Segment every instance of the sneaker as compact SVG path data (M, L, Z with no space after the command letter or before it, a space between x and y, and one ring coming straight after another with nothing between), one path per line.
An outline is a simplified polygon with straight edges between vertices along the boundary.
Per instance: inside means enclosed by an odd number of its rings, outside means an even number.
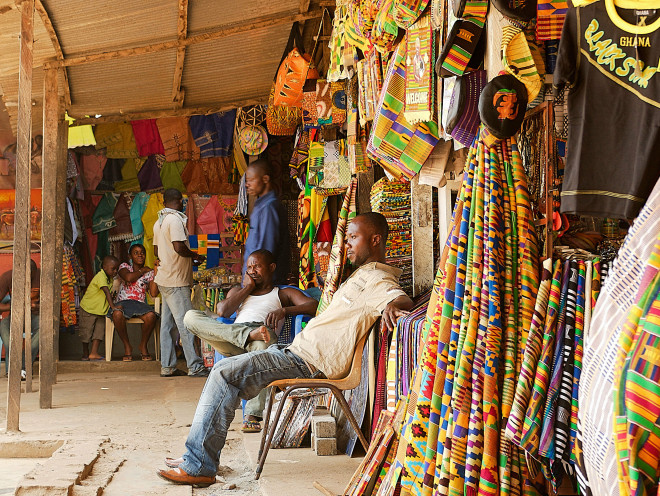
M179 369L175 368L170 372L169 372L165 369L161 371L160 377L172 377L185 376L186 374L185 372Z
M202 367L201 369L193 373L189 372L187 376L194 377L208 377L209 375L210 371L207 367Z

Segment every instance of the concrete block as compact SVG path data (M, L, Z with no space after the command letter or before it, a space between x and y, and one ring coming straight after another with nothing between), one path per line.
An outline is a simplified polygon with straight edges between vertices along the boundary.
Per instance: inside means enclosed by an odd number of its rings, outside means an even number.
M336 436L336 420L330 415L323 415L321 416L316 416L312 418L312 431L316 438L332 438Z
M326 438L314 437L314 449L318 457L319 456L331 456L337 454L337 442L336 438Z
M315 448L315 437L313 433L311 433L311 449L314 450Z

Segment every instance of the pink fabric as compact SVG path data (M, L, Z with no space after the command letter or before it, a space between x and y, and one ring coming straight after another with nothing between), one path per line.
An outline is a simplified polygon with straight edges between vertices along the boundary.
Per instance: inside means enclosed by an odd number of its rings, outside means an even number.
M197 223L203 234L218 234L221 230L220 223L224 224L222 218L224 211L220 206L217 200L217 196L213 195L202 212L197 219Z
M164 148L155 119L147 119L143 120L131 121L131 123L138 151L140 157L145 157L156 154L164 154Z
M95 190L102 178L104 169L107 161L107 157L102 155L82 155L80 160L82 168L83 178L84 176L85 189Z

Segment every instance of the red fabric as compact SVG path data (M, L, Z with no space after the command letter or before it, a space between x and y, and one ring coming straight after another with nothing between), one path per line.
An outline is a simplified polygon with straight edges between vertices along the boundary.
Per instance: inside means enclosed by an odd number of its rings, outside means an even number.
M140 157L145 157L156 154L164 154L164 148L156 123L156 119L147 119L141 120L131 121L131 123L138 151Z
M386 371L389 347L388 338L388 332L380 332L381 340L377 368L376 389L374 403L373 419L379 419L381 413L386 407L387 398L386 395L386 383L387 375ZM376 426L376 422L372 422L372 437Z
M221 217L224 212L221 208L217 200L217 196L213 195L202 212L197 219L197 224L203 234L218 234L221 229L220 224L223 222Z

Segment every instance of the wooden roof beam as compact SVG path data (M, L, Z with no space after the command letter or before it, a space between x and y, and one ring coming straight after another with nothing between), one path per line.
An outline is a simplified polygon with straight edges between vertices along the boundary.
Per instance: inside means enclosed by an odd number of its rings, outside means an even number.
M288 12L265 16L235 23L217 30L211 31L188 37L182 40L175 40L136 47L65 58L64 60L49 61L44 63L44 68L67 67L146 54L159 52L171 49L185 47L222 38L247 31L304 21L309 19L321 17L323 12L320 8L303 13L294 13Z
M266 103L267 97L261 97L225 103L213 106L173 109L160 109L150 110L128 113L103 115L97 118L71 114L69 115L76 119L75 124L78 125L107 123L112 122L128 122L132 120L153 119L168 117L172 117L198 115L204 115L222 112L246 106L264 104Z
M56 31L53 25L49 15L41 0L35 0L35 9L39 14L41 19L53 45L56 55L57 60L61 62L64 60L64 54ZM68 73L66 67L63 68L65 99L66 108L71 107L71 100L70 85L68 77Z
M181 86L186 48L185 46L177 47L176 62L173 81L172 96L172 101L174 102L175 108L182 108L185 93ZM188 11L188 0L179 0L179 5L177 26L178 40L179 42L183 42L187 37Z

